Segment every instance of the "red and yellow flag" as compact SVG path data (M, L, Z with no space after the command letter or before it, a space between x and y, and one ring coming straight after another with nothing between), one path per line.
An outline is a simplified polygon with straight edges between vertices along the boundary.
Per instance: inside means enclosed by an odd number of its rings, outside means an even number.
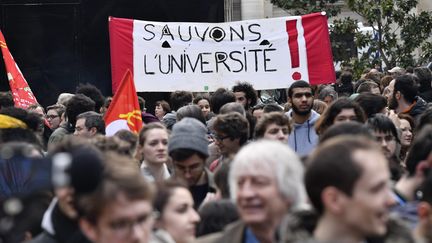
M114 95L113 99L109 106L104 118L106 126L106 135L111 136L115 134L118 130L125 129L138 133L142 127L142 122L141 111L139 106L138 99L132 75L131 71L128 69L125 74L123 78L119 87Z
M4 37L0 30L0 45L4 60L7 74L15 105L17 107L25 109L30 105L38 103L29 86L22 73L14 60L14 59L9 50Z

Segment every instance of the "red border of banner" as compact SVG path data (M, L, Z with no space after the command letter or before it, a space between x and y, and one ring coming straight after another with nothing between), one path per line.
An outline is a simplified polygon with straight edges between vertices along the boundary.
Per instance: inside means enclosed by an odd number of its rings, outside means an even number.
M335 70L333 64L333 58L327 23L327 16L320 13L315 13L302 16L302 23L304 31L304 35L306 44L308 68L309 82L312 85L334 83L336 80Z
M128 19L109 17L109 28L110 46L112 81L112 91L114 95L120 85L122 79L127 70L131 70L133 75L133 19Z

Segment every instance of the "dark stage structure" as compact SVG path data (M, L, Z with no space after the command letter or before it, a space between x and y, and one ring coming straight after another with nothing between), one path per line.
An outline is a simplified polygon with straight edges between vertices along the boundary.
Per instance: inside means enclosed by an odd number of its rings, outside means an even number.
M111 80L108 23L108 16L154 21L170 22L174 21L189 22L224 22L224 0L218 0L57 0L41 0L37 1L25 0L0 0L0 27L5 37L10 50L36 97L41 104L45 106L55 103L58 95L63 92L74 93L76 86L80 83L91 83L98 87L106 96L111 95ZM9 86L2 57L1 59L0 68L0 91L9 91ZM146 100L149 105L159 99L167 99L169 94L163 93L140 93Z

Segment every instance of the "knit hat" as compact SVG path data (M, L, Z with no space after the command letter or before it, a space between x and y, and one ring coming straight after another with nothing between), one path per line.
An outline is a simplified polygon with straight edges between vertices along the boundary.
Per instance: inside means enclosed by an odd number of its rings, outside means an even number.
M208 149L207 128L201 122L194 118L185 117L174 125L171 134L168 145L168 149L169 153L177 149L188 149L196 151L201 153L208 157L209 156Z

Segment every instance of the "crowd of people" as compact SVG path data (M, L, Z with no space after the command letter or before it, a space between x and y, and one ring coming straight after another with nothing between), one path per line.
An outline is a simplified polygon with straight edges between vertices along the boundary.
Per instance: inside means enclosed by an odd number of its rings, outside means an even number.
M337 83L312 87L307 81L296 81L286 91L286 101L263 99L250 83L240 82L230 89L221 88L212 93L172 92L168 101L156 101L154 113L145 109L145 97L139 97L143 127L137 134L127 130L120 130L112 136L105 136L104 114L112 101L91 84L80 84L74 93L59 94L57 103L46 107L36 104L25 109L15 108L10 92L0 92L0 224L0 242L62 243L89 242L99 243L118 242L186 243L191 242L269 243L274 242L357 242L432 242L432 72L426 66L407 69L396 67L384 72L374 69L365 70L361 78L355 81L349 67L337 73Z

